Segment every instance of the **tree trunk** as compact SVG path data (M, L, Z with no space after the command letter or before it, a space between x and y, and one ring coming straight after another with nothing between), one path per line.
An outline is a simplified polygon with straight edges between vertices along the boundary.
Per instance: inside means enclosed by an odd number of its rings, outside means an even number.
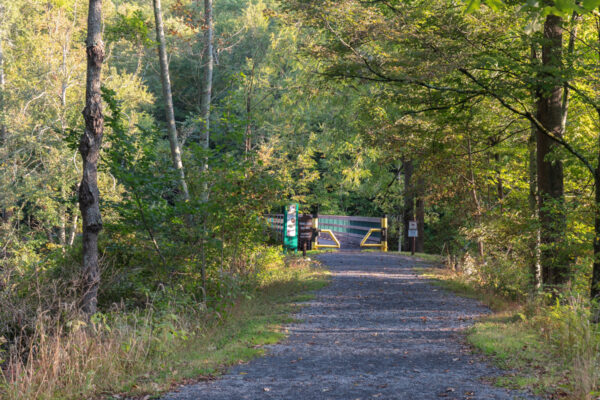
M568 257L564 251L566 223L564 205L563 170L562 160L552 159L558 145L538 128L536 135L537 143L537 172L541 251L540 258L542 277L542 283L550 290L556 289L566 283L569 278L569 267ZM544 90L539 91L537 105L537 117L541 124L555 136L562 137L563 106L562 102L563 86L558 77L552 75L552 72L548 72L543 75L548 81L543 83ZM562 18L550 14L546 19L544 27L544 41L542 45L542 63L546 71L558 71L561 69L562 47Z
M246 91L246 119L245 142L245 154L247 159L248 153L252 150L252 123L253 125L252 116L252 99L254 88L254 76L256 63L253 59L252 63L252 67L250 75L250 82L248 87Z
M479 229L482 225L482 219L483 211L480 200L478 195L473 163L472 154L472 146L470 134L467 138L468 160L469 170L470 176L469 176L471 188L471 193L473 200L475 208L475 219L477 223ZM485 254L484 251L484 244L483 239L480 235L477 240L478 248L478 253L481 261L483 262Z
M533 221L539 218L538 208L537 179L537 142L536 138L537 130L535 123L531 122L531 126L530 135L528 141L528 166L529 188L528 199L530 215ZM530 257L529 263L530 285L532 293L537 292L541 285L540 248L540 235L539 226L534 226L533 235L529 243ZM536 44L532 42L531 47L531 61L534 65L538 57L538 53L536 48ZM531 94L534 100L540 97L538 86Z
M575 12L573 12L572 16L571 25L571 29L569 35L569 39L567 48L568 60L568 68L571 69L573 68L573 56L575 47L575 43L577 39L578 27L583 17ZM570 89L566 81L563 86L563 90L561 104L561 133L564 134L565 133L568 116L568 113L570 101Z
M2 32L0 29L0 143L4 143L6 139L7 132L5 118L5 83L6 85L5 78L4 66L3 41Z
M79 215L75 214L74 213L71 225L71 229L69 235L69 237L67 243L68 246L72 246L74 243L77 232L78 221Z
M530 215L534 221L538 217L537 202L537 182L536 149L536 128L532 123L530 136L528 142L529 166L529 189L528 198ZM529 266L530 272L530 282L532 291L536 291L540 286L539 244L540 237L539 230L536 226L529 244L530 256Z
M170 145L172 160L174 167L177 171L184 199L189 200L189 193L185 178L185 174L182 161L181 150L177 135L177 131L174 111L168 61L167 56L161 5L161 0L153 0L156 29L156 33L158 44L158 50L161 72L161 79L168 129L168 134Z
M201 136L204 148L208 149L210 144L210 111L212 92L212 86L214 62L213 55L213 11L212 0L204 0L205 13L204 20L205 40L204 54L203 59L205 63L204 65L203 84L201 96L200 115L202 122L202 129Z
M404 180L404 196L403 219L403 228L404 248L408 251L411 247L411 241L413 239L408 237L408 233L409 221L414 220L414 189L412 179L414 168L412 160L403 160Z
M214 60L213 57L213 18L212 14L213 10L212 4L212 0L204 0L205 13L204 18L205 44L203 56L204 64L203 82L200 105L201 135L202 146L207 150L210 148L210 112L212 93L212 87ZM205 181L202 196L203 201L208 201L209 196L207 183ZM208 158L205 158L203 168L204 173L208 171ZM205 264L202 264L202 271L204 273Z
M420 253L424 253L424 236L425 204L424 199L425 187L425 183L423 179L419 177L416 187L417 196L416 197L416 217L417 223L418 235L416 239L416 244L415 248L416 252Z
M67 211L65 206L61 206L59 209L59 231L58 236L60 245L63 247L63 252L66 245L67 238L66 240L66 229L67 217L66 213Z
M593 245L594 256L592 276L590 295L593 300L600 301L600 189L600 150L598 156L598 166L595 172L594 180L595 182L595 202L594 219L595 235ZM597 323L600 319L600 315L593 315L594 319ZM598 307L596 307L596 312L599 312Z
M500 166L501 159L500 158L500 154L496 152L493 155L495 166L496 184L497 198L500 208L500 213L503 214L504 210L503 205L504 207L504 188L502 176Z
M596 323L600 321L600 238L600 133L598 136L598 143L597 164L594 176L595 190L595 197L594 220L595 234L593 244L594 257L593 264L592 277L590 291L590 295L591 299L597 301L593 311L592 320ZM597 43L600 44L600 17L596 16ZM600 108L596 108L599 120L600 120ZM600 60L600 49L598 52L598 57Z
M83 161L83 174L79 189L79 205L82 217L83 241L83 293L81 305L84 313L89 316L97 312L97 296L100 279L98 257L98 236L102 228L102 221L99 206L99 190L97 184L97 168L102 142L104 123L104 119L102 111L101 84L101 73L104 56L104 45L102 41L102 0L89 0L88 23L88 29L86 41L87 65L86 94L86 105L83 112L85 123L85 129L80 141L79 148Z
M210 111L212 95L212 86L214 62L213 53L213 4L212 0L204 0L204 19L205 43L203 59L205 63L204 66L203 83L200 106L201 130L201 135L202 145L207 151L210 147ZM207 216L203 215L203 227L201 273L202 284L204 295L204 302L206 302L206 263L205 250L206 220ZM205 182L202 197L205 202L209 199L208 186ZM203 169L206 173L208 169L208 159L205 159Z

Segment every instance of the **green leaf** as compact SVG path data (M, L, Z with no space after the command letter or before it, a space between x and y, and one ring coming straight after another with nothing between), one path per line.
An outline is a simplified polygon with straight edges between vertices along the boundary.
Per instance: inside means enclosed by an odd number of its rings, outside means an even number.
M503 0L486 0L485 3L488 7L494 11L499 11L504 5L505 4L501 1Z
M583 8L589 11L593 10L599 7L600 7L600 0L583 0L582 5Z
M481 5L481 0L470 0L465 10L465 13L471 13L479 9Z
M554 8L563 13L569 13L577 9L578 8L574 1L572 0L555 0Z

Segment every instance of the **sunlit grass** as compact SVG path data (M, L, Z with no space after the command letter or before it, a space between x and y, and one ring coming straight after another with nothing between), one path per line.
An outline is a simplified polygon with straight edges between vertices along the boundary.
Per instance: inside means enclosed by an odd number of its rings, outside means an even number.
M562 360L552 352L548 343L533 329L527 326L517 315L506 312L501 315L493 316L475 324L468 332L467 337L470 344L483 353L491 357L498 366L510 372L495 379L495 383L500 386L519 389L528 388L539 394L548 394L556 391L561 383L566 377L567 371Z
M401 255L414 257L415 258L420 261L422 261L434 263L442 263L443 261L443 257L439 255L435 254L420 253L416 253L413 255L409 252L400 252L394 251L396 252L389 252L392 253L401 254Z

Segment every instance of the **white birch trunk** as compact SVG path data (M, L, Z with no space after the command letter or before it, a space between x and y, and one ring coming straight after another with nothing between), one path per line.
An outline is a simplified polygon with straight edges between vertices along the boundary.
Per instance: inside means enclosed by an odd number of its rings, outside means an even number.
M177 135L176 121L175 120L168 61L167 57L161 4L161 0L153 0L156 26L156 33L158 44L158 52L161 70L161 78L163 94L165 105L169 139L172 159L174 167L177 171L184 198L186 201L190 199L189 193L185 178L185 174L182 161L181 150Z

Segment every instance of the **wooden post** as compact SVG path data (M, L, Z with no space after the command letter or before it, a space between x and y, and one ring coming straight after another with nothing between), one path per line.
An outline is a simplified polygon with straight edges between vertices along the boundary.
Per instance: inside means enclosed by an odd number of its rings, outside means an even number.
M415 253L416 242L416 238L414 237L412 237L411 244L411 255L414 255Z
M311 227L312 232L311 241L311 249L314 250L318 250L317 246L318 230L319 226L318 217L318 206L316 206L313 213L312 228Z

